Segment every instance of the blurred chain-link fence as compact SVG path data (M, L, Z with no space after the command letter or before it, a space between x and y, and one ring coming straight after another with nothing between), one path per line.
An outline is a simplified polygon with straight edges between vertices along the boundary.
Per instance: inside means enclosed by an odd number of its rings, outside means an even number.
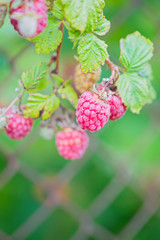
M48 142L40 138L38 134L38 125L37 123L31 135L21 142L9 141L5 135L1 132L0 148L0 240L70 240L139 240L160 239L160 208L159 197L160 179L159 175L160 169L159 163L160 157L160 113L158 108L159 104L158 100L151 106L146 107L141 115L137 116L129 113L121 120L111 124L105 129L95 134L90 134L91 144L84 158L78 161L66 161L58 156L54 142ZM157 68L160 57L160 24L160 5L159 0L151 1L140 0L124 1L111 1L106 13L111 18L112 30L107 40L111 50L117 54L117 39L136 29L152 38L155 45L155 55L152 62L155 78L155 85L158 90L159 86L157 82L158 74ZM17 64L21 66L21 61L33 51L33 45L25 43L21 49L10 57L9 63L11 67L0 82L1 91L11 91L9 86L12 80L17 73ZM3 40L1 46L5 46ZM9 93L5 93L7 99Z

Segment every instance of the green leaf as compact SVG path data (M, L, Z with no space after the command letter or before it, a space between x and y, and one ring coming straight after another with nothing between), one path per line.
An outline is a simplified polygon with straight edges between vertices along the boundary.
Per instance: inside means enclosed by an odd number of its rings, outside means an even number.
M120 76L116 84L120 95L122 99L122 100L127 107L131 109L131 111L135 113L139 113L139 112L145 103L147 97L149 92L148 89L147 80L143 77L139 76L138 73L134 72L135 73L125 73L121 75Z
M88 72L92 72L93 70L97 70L101 64L103 65L105 61L105 59L108 59L107 46L104 41L103 41L98 38L93 34L86 34L86 36L80 40L78 48L79 60L80 61L82 70L84 73Z
M60 21L59 21L51 15L48 19L48 24L43 32L38 35L33 39L32 38L32 42L36 42L36 52L39 53L48 54L51 52L52 52L57 49L62 40L62 33L59 29L60 25Z
M64 18L63 9L63 7L60 1L58 0L59 1L54 1L54 6L52 12L55 17L61 20Z
M156 94L157 95L155 90L152 85L151 82L153 79L152 69L150 64L146 64L142 70L138 72L139 75L144 77L146 78L149 92L146 98L146 102L144 103L148 104L152 103L152 101L156 98Z
M33 67L26 72L23 72L21 78L23 85L26 90L29 90L34 89L39 85L40 81L44 79L47 73L47 71L48 69L46 64L44 63L39 63Z
M96 27L96 25L102 14L105 3L105 1L103 0L61 0L64 5L65 16L68 22L70 22L72 27L83 32L84 30L89 31L89 32L94 30Z
M81 37L81 32L80 31L73 28L72 28L70 23L66 22L65 23L65 27L66 27L68 31L69 39L72 39L70 40L75 41L76 39L76 41L80 39Z
M52 76L57 86L60 86L64 81L65 80L56 74L52 74Z
M76 92L70 84L71 84L71 80L66 81L58 90L58 94L59 93L62 99L65 99L69 100L74 107L76 107L78 103L78 97Z
M109 21L102 15L101 19L98 21L96 28L94 31L95 34L102 36L106 34L110 29L111 25L110 21Z
M56 111L60 104L60 102L59 98L56 97L55 94L51 94L50 96L44 95L37 93L35 94L30 94L27 103L26 108L23 110L25 117L30 118L37 118L41 116L42 120L46 120L47 119L52 115L54 111Z
M0 3L0 27L2 27L6 16L7 10L7 5L5 4L1 4L1 0Z
M123 66L129 71L138 71L142 69L146 63L150 60L153 55L153 45L151 41L143 36L138 32L134 32L136 33L131 34L126 37L126 39L121 39L120 44L121 50L120 57L120 61Z

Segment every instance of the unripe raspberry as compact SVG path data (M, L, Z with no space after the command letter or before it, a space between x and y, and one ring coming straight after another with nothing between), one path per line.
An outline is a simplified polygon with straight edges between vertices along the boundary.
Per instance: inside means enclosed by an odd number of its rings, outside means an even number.
M110 107L111 116L110 114L110 120L114 121L115 120L119 119L120 118L124 115L126 111L126 107L122 101L122 99L118 96L114 95L114 97L113 95L109 101Z
M100 130L107 122L109 120L110 114L110 105L102 100L100 100L96 94L89 92L84 92L86 93L82 94L78 102L77 111L76 110L77 121L81 128L85 130L94 131Z
M29 134L32 128L33 124L33 119L29 118L25 118L24 116L17 113L14 108L11 108L6 114L6 116L9 116L8 121L8 123L6 127L5 126L5 131L6 133L11 139L18 140L22 139Z
M93 88L93 85L100 79L101 71L101 67L97 70L93 72L85 73L82 72L80 64L79 63L76 67L75 72L75 79L74 77L75 85L76 89L81 93L83 93Z
M11 22L15 29L22 37L27 38L33 38L40 33L43 32L47 24L47 10L45 2L45 0L21 0L21 2L17 4L15 0L11 0L10 7L10 11L9 11Z
M81 158L84 154L88 146L89 140L87 133L81 130L77 130L70 128L66 128L65 130L61 131L56 134L56 144L60 155L64 157L66 159L73 160Z

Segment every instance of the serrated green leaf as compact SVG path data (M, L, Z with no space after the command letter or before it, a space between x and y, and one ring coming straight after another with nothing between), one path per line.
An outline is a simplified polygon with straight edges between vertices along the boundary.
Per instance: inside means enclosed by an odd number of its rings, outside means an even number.
M120 44L121 51L120 56L120 61L123 66L129 71L138 71L142 69L146 63L150 60L153 55L153 45L151 41L143 36L138 32L134 32L136 33L131 34L126 37L126 39L121 39Z
M151 82L153 79L152 69L150 64L146 64L142 70L138 72L139 75L144 77L146 78L149 92L146 98L146 102L144 103L148 104L152 103L152 101L156 98L156 94L157 95L155 90L152 85Z
M60 43L62 39L62 33L59 29L60 25L60 21L59 21L51 15L48 19L48 24L43 32L38 35L31 41L36 43L36 52L39 53L48 54L53 51L56 50Z
M71 80L69 80L65 82L58 90L58 92L62 99L66 99L70 101L73 106L76 107L78 103L78 97L76 92L70 84L71 84Z
M116 84L117 87L122 100L127 107L130 108L131 111L135 113L139 113L139 112L144 105L149 92L148 89L147 80L143 77L139 76L138 73L134 72L135 73L125 73L121 75L120 76Z
M7 10L7 5L0 2L0 27L2 27L6 16Z
M90 32L94 30L96 27L96 25L102 14L105 3L105 1L103 0L61 0L64 5L65 16L68 22L70 22L72 27L83 32L85 30Z
M91 72L98 69L101 63L103 65L106 59L108 59L107 44L106 46L105 42L96 37L94 34L86 34L86 36L80 40L78 48L79 60L80 61L82 70L84 73Z
M106 34L110 29L111 25L110 21L109 21L102 15L101 19L98 21L96 28L94 31L95 34L102 36Z
M54 0L54 4L52 12L55 17L61 20L64 18L63 7L61 3L61 2L56 0L55 2Z
M52 76L57 86L60 86L64 81L65 80L56 74L52 74Z
M30 118L37 118L41 116L42 120L46 120L47 119L52 115L54 111L56 111L60 104L60 102L59 98L57 98L55 94L51 94L50 96L44 95L37 93L35 94L30 94L27 103L26 108L23 110L25 117Z
M33 67L26 72L23 72L21 78L21 80L25 89L28 90L34 89L39 85L40 81L44 79L47 73L47 71L48 69L46 64L44 63L39 63Z
M71 39L71 41L78 41L79 40L81 36L81 32L80 31L73 28L72 28L70 23L66 22L65 23L65 27L66 27L68 31L69 39Z

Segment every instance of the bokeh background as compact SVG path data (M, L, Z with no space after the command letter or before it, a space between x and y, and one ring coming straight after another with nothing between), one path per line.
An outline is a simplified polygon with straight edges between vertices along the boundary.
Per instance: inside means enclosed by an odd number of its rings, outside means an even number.
M139 115L132 114L129 110L121 120L107 124L105 128L98 132L90 135L91 143L83 159L73 162L67 161L58 155L54 140L49 141L42 139L39 135L39 123L37 119L32 133L22 141L11 141L1 130L0 135L0 240L123 240L160 240L160 201L159 197L160 183L160 62L160 0L155 0L106 0L105 14L112 24L111 30L105 38L112 61L118 64L119 52L119 39L137 30L154 42L154 56L151 62L153 69L154 79L153 84L157 92L157 98L152 105L146 105ZM0 105L7 105L17 94L13 91L18 85L18 79L23 71L25 71L34 64L40 61L48 61L48 55L36 55L34 45L23 39L14 31L7 18L3 27L0 31ZM73 57L72 44L67 38L66 32L61 57L61 74L67 76L72 74L76 62ZM104 67L102 77L109 75L109 71Z

